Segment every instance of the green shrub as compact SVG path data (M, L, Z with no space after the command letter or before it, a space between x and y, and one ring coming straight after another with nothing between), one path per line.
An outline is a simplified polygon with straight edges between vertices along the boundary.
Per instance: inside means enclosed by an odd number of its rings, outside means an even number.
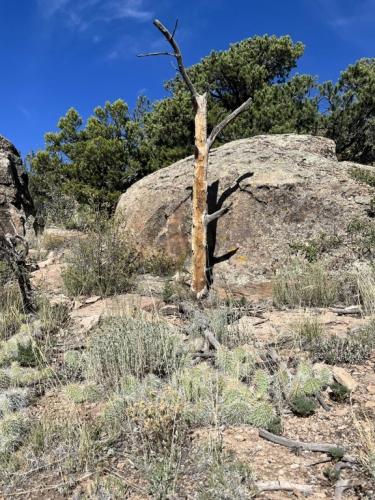
M370 357L371 353L375 346L375 322L372 321L357 334L342 338L335 336L323 338L316 341L312 341L306 348L310 353L314 361L321 361L331 365L340 364L360 364L366 361Z
M341 240L338 236L334 235L328 235L325 233L321 233L316 237L303 242L294 242L289 245L293 253L301 254L309 263L317 261L319 257L323 254L341 245Z
M113 388L121 388L121 382L127 375L132 374L139 378L151 373L162 377L170 375L184 364L186 357L186 352L181 338L173 332L169 326L161 322L150 322L140 317L136 318L118 317L105 320L93 334L87 354L87 361L88 377L98 383Z
M334 383L330 385L330 387L331 391L330 396L332 400L342 403L347 401L349 398L350 394L350 390L344 386L338 383Z
M293 397L290 401L290 406L293 412L297 415L303 417L307 417L313 414L317 408L317 404L313 399L303 395L299 395Z
M74 350L70 350L64 353L63 362L63 366L66 377L70 380L73 379L73 380L81 378L84 368L85 364L85 359L82 353L78 351Z
M331 305L335 302L338 293L337 284L331 275L329 275L325 265L321 262L316 262L310 263L296 258L276 273L273 285L273 297L275 305L279 306L300 307L298 306L319 307L323 307Z
M182 263L179 261L169 256L165 252L159 251L155 251L151 253L143 253L141 257L141 267L142 271L148 273L159 276L169 276L175 272L181 267Z
M70 296L85 295L98 295L105 296L129 291L133 285L133 275L139 267L139 253L132 246L128 244L120 237L118 228L113 223L101 223L96 231L91 230L84 238L78 238L71 247L67 257L67 267L63 273L63 279L66 290Z

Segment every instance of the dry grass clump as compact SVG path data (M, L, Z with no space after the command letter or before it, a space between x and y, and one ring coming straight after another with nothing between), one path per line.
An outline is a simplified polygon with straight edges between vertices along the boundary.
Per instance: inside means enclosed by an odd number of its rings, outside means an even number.
M198 490L199 498L203 500L210 500L216 498L222 498L228 500L247 499L254 498L254 476L249 466L235 459L234 455L224 449L222 439L218 436L207 440L207 442L202 444L196 452L198 465L198 470L202 471L204 477L199 483Z
M246 309L229 305L217 307L204 310L193 310L189 323L185 331L192 337L197 337L201 338L205 330L209 329L219 341L221 345L230 348L234 348L246 344L250 339L250 333L244 329L240 329L236 323L242 316L246 314Z
M342 364L360 364L366 361L371 355L372 350L375 348L375 321L371 319L358 333L350 334L343 338L335 336L325 337L313 340L303 347L310 352L311 356L314 361L321 361L331 365Z
M354 420L354 426L356 430L358 439L359 447L359 457L362 464L365 469L370 476L373 481L375 481L375 427L374 422L367 418L360 420L356 418Z
M40 295L37 299L37 316L40 323L40 326L44 334L53 334L57 333L59 329L67 327L70 320L70 306L65 302L59 302L52 304L45 295Z
M360 298L362 306L364 313L368 315L375 316L375 268L373 264L365 263L361 263L356 266L355 273L357 281Z
M161 377L169 376L184 364L187 354L181 339L169 326L162 322L151 322L141 317L136 318L122 317L114 317L106 320L101 324L92 336L87 355L87 375L89 379L112 389L120 389L123 378L131 374L139 378L151 373Z
M0 339L6 339L17 333L25 318L25 316L22 301L18 286L16 283L9 283L0 290Z
M133 287L133 276L137 269L139 256L138 252L120 238L118 228L113 224L101 222L97 228L89 231L85 238L79 238L71 244L67 257L67 267L63 274L64 285L69 296L86 295L99 295L103 296L126 292Z
M293 328L299 339L302 345L309 344L312 342L320 340L324 334L324 330L322 324L316 316L312 315L305 315Z
M64 234L55 233L46 231L43 234L39 242L40 247L44 249L44 250L48 252L50 251L54 251L62 249L67 244L66 237Z
M84 419L72 408L64 418L45 415L31 426L29 435L22 449L22 460L27 460L34 464L58 461L62 471L69 474L85 470L93 470L100 455L103 451L100 444L100 429L96 424Z
M0 263L0 285L3 286L10 282L13 278L13 274L9 266L6 261L1 260Z
M325 307L333 304L337 298L338 292L337 282L328 272L323 262L308 262L297 258L291 260L289 264L284 267L277 272L274 280L273 289L273 297L275 305L280 306L297 307L301 306L314 307Z

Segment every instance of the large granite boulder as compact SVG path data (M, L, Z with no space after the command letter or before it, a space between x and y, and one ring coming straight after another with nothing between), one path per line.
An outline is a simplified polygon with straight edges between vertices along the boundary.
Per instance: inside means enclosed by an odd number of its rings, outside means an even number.
M348 172L355 164L337 161L334 142L326 138L288 134L282 135L259 136L232 142L213 150L210 155L208 180L209 184L208 202L210 214L224 205L232 203L232 209L209 227L209 248L214 269L214 281L234 291L239 288L248 290L250 295L256 288L260 291L275 269L283 264L290 254L290 243L305 241L322 233L341 236L345 243L349 221L356 217L367 217L371 195L370 188L353 180ZM162 249L168 254L179 258L190 255L191 205L191 195L193 175L193 157L189 157L156 172L137 182L120 198L116 213L121 222L125 234L132 233L138 240L142 248ZM345 251L344 246L332 250L335 258Z
M27 175L24 170L22 165L22 161L18 152L11 142L0 135L0 235L8 235L13 236L18 235L22 237L25 235L25 220L28 215L34 214L34 209L28 188Z

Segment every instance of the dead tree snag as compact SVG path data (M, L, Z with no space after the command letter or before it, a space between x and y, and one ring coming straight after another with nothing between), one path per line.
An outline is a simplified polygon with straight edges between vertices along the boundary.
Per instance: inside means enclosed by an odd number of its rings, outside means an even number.
M207 215L207 173L209 152L219 134L242 112L251 104L251 97L225 118L222 122L215 126L207 138L207 95L198 93L188 74L184 65L180 49L175 39L175 35L177 27L177 21L172 34L157 18L152 24L160 31L172 48L172 52L157 52L142 54L138 57L155 56L170 56L176 59L179 72L185 84L191 95L195 113L195 156L193 190L192 219L192 275L191 288L198 299L203 297L208 293L207 273L208 263L207 240L207 225L228 211L230 207L224 207L213 214Z

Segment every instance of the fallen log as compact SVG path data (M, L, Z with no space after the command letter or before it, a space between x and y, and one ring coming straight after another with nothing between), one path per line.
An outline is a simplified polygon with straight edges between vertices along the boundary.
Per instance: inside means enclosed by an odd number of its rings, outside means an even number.
M331 455L338 449L343 450L342 446L336 444L324 443L317 443L303 442L291 439L273 434L267 430L261 429L259 432L259 436L269 441L279 445L284 446L293 450L300 451L306 451L326 453ZM340 460L344 462L348 462L355 463L356 459L349 455L344 453Z
M304 484L294 483L287 481L276 480L278 481L264 481L256 482L255 486L258 492L258 493L268 491L294 491L306 494L310 494L313 493L314 487L310 485Z

